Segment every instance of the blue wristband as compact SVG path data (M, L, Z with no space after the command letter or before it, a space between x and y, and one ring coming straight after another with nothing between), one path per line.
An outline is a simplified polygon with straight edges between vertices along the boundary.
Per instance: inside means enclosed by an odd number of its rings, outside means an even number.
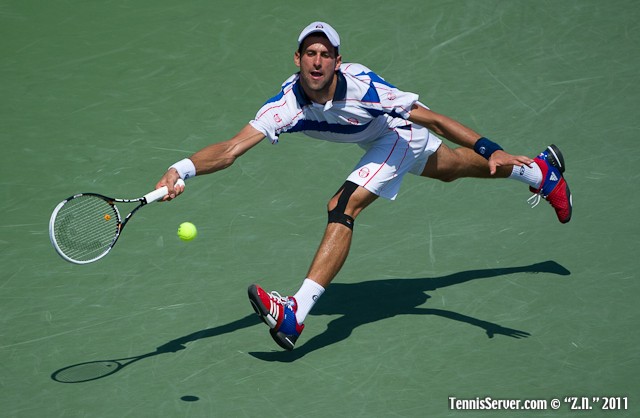
M478 139L474 145L474 151L488 160L494 152L499 150L503 150L499 145L495 143L484 137Z

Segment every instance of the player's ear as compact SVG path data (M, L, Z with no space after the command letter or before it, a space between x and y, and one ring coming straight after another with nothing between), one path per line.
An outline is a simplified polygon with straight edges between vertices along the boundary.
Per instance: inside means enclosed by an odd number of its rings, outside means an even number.
M300 60L301 58L300 51L297 50L294 54L294 62L297 67L300 67Z
M336 60L335 71L337 71L340 67L342 62L342 58L341 55L337 55Z

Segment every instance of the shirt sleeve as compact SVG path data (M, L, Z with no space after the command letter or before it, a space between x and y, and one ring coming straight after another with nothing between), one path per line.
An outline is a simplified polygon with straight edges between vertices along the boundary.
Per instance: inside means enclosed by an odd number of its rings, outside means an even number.
M292 123L292 111L291 106L294 104L290 103L293 97L288 97L288 93L291 89L292 84L296 79L296 75L293 75L283 83L281 91L275 96L269 99L258 111L254 119L249 122L253 127L262 133L274 144L278 143L279 134L286 130Z
M395 89L388 90L382 88L379 92L380 104L384 111L394 117L399 117L404 119L408 119L413 105L418 102L419 96L416 94Z
M272 144L278 143L279 137L276 130L273 126L266 123L264 118L260 119L256 118L249 122L254 128L264 134L269 139Z
M404 119L408 118L413 105L418 102L420 96L414 93L402 91L368 68L363 65L354 63L344 65L343 71L359 80L360 82L368 84L368 90L363 98L363 102L367 104L373 108L388 114L394 117L399 117Z

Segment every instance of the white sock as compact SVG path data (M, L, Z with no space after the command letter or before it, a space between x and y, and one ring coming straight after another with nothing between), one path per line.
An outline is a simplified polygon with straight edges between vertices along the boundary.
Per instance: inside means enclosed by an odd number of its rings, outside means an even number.
M529 166L525 165L521 166L514 165L512 172L509 178L517 180L523 182L536 189L540 188L541 183L543 179L542 176L542 172L539 166L534 162Z
M310 279L306 278L297 293L293 297L296 299L297 305L296 319L299 324L303 323L307 315L325 290L321 285Z

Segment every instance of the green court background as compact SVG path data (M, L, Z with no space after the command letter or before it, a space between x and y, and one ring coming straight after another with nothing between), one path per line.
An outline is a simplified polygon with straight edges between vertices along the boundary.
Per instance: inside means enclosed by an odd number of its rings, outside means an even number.
M1 0L0 5L0 125L2 185L0 189L0 408L2 417L299 417L638 416L638 306L639 123L640 5L631 0L500 1L496 0L343 2L159 0L67 1ZM295 69L292 58L298 31L314 19L328 20L341 33L343 60L363 63L402 89L420 93L422 102L465 123L515 153L535 155L551 142L559 145L568 161L566 175L574 195L574 218L569 225L559 225L548 203L529 210L526 187L511 181L464 180L448 184L408 177L396 202L378 201L358 218L351 255L340 275L315 307L294 353L281 352L255 317L246 298L246 286L254 281L285 294L297 290L325 226L325 202L343 181L361 152L355 147L312 140L298 134L283 136L279 145L261 144L223 173L189 181L187 193L174 202L147 208L136 215L110 257L89 266L67 265L50 247L47 230L50 212L61 199L83 190L131 198L148 192L168 165L212 142L231 137ZM562 400L561 409L532 412L450 411L448 397ZM51 378L61 368L89 361L148 355L111 376L84 383L59 383ZM590 411L570 411L565 397L628 397L628 411L600 411L601 401ZM188 244L176 239L177 224L188 219L199 227L199 238Z

